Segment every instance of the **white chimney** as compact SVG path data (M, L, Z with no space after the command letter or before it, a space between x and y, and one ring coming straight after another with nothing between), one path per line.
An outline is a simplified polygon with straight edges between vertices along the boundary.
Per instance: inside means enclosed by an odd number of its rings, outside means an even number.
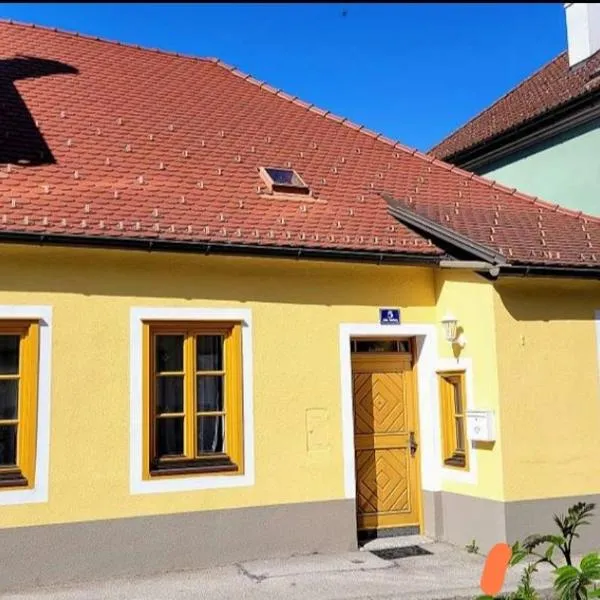
M569 66L572 66L586 59L600 49L600 4L592 3L565 3L568 45Z

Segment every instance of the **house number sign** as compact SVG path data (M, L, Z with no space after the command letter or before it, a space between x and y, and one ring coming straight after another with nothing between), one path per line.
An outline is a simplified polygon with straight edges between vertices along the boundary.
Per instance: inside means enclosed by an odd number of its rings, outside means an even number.
M400 324L400 309L396 308L379 308L380 318L380 325L395 325Z

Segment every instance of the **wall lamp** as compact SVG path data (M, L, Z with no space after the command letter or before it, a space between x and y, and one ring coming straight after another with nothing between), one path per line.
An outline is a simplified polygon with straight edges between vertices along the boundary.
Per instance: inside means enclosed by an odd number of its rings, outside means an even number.
M458 331L458 319L450 313L447 313L441 320L442 325L444 330L445 338L448 342L455 344L461 348L464 348L467 340L463 333Z

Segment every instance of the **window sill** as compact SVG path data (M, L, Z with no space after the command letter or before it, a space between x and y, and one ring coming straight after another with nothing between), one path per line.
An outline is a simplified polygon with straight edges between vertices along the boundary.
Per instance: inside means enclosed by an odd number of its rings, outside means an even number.
M444 461L444 466L457 469L466 470L466 457L463 455L454 455Z
M227 458L219 458L217 459L210 459L171 461L151 464L149 473L151 478L187 475L218 474L221 473L227 474L240 472L238 466Z
M29 482L23 475L20 470L12 470L10 471L0 471L0 489L13 488L21 488L29 486Z

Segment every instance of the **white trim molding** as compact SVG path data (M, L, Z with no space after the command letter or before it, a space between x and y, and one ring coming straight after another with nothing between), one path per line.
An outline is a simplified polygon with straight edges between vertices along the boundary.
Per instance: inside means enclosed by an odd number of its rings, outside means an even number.
M253 486L255 479L253 404L253 363L252 340L252 315L250 309L210 308L166 308L132 307L130 311L130 479L130 494L139 494L188 491ZM143 345L142 340L142 320L201 321L220 321L229 320L242 321L242 374L243 398L244 464L243 475L223 475L197 476L144 480L142 460L143 450L142 414L143 408L142 375Z
M472 484L477 484L477 461L476 452L471 441L468 450L469 455L468 460L469 470L447 468L442 461L441 440L441 428L439 398L439 380L436 376L436 389L437 409L434 416L435 420L435 431L438 438L439 447L438 458L442 477L442 481L451 481ZM465 375L466 409L471 410L475 408L474 398L472 368L472 358L442 358L437 361L436 372L464 371Z
M342 419L344 466L344 486L346 498L354 499L356 495L353 403L352 394L351 348L350 341L352 337L362 336L379 337L391 336L406 337L415 337L417 345L417 379L419 414L419 432L421 455L421 490L437 491L441 489L441 473L439 433L439 418L437 409L436 382L436 347L437 342L435 325L431 324L381 325L377 324L340 324L340 350Z
M37 427L34 487L29 489L12 489L0 490L0 505L14 505L34 503L44 503L48 501L50 440L51 390L52 316L52 306L16 305L0 305L0 318L17 319L31 319L39 322L39 356L38 379L37 412Z

